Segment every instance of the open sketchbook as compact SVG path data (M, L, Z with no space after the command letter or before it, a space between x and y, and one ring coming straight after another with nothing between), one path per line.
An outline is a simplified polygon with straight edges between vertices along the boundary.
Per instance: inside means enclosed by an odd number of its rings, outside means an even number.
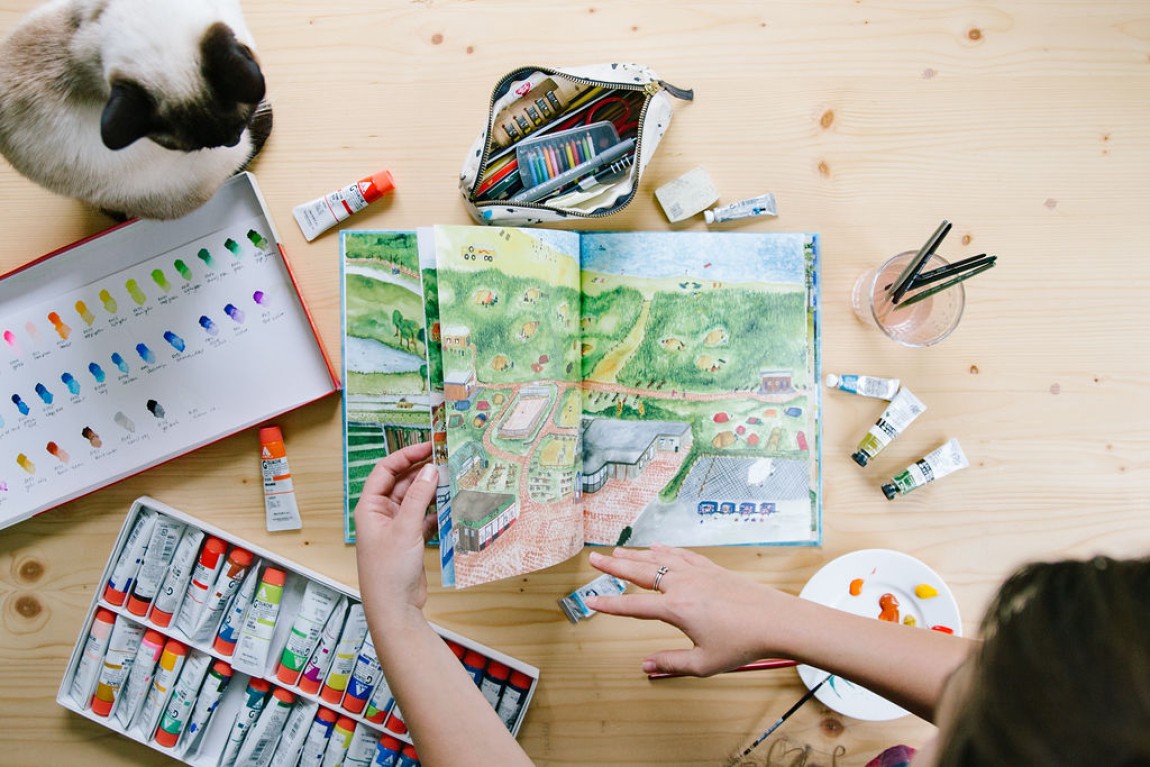
M348 519L369 468L380 455L431 437L442 475L437 504L443 585L470 586L548 567L572 556L585 544L636 545L819 544L821 535L820 441L818 371L819 335L818 236L813 234L681 232L612 233L451 226L408 232L343 232Z

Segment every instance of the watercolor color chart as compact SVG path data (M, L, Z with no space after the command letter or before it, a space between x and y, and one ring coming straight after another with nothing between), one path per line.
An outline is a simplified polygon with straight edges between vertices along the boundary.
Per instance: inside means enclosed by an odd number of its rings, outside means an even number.
M209 202L190 215L175 221L132 221L37 260L0 280L0 528L336 391L339 386L294 283L253 176L245 173L232 178Z

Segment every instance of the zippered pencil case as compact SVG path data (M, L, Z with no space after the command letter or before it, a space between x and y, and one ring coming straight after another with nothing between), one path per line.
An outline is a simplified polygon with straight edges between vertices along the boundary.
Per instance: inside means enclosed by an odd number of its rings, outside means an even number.
M516 69L499 80L491 95L486 125L468 152L460 177L460 190L471 215L480 223L504 225L531 225L573 218L600 218L619 211L634 199L641 175L670 124L673 99L693 100L693 92L667 84L648 68L637 64L614 63L559 69L532 66Z

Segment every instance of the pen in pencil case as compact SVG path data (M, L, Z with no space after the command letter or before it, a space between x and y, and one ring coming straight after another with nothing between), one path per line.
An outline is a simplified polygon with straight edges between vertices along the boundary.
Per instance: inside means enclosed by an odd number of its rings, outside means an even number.
M616 161L633 150L636 142L632 139L627 139L616 144L591 158L587 161L579 164L543 183L524 190L510 198L510 202L534 202L546 197L593 171L597 171Z
M587 192L592 190L595 185L608 183L620 179L634 163L634 154L630 153L593 174L581 177L548 195L548 198L555 197L577 190Z

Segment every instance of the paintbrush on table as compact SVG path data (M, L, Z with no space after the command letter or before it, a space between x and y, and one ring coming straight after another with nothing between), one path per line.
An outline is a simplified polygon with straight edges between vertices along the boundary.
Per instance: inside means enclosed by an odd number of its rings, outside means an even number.
M736 758L731 764L736 764L747 756L760 744L781 726L791 716L817 693L817 691L834 675L829 675L813 686L774 723Z

